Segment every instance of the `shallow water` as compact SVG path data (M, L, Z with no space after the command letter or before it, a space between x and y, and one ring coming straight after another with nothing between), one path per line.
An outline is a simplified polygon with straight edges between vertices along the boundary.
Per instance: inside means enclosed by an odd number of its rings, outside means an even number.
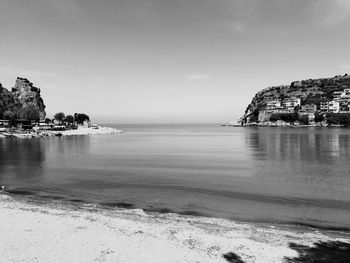
M295 223L330 228L350 228L350 130L346 129L308 128L304 129L278 128L243 128L221 127L214 124L200 125L137 125L116 125L115 127L125 130L124 134L110 135L58 137L31 139L0 139L0 185L7 185L9 193L52 199L60 199L75 202L98 203L109 207L142 208L149 211L170 212L218 217L248 221L279 223Z

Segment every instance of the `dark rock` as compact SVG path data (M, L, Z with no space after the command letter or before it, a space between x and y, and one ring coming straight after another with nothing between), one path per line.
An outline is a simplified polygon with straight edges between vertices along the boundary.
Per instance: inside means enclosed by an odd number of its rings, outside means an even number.
M30 81L24 78L19 78L19 76L16 80L15 85L10 92L0 84L0 119L5 118L9 115L9 111L15 118L20 118L20 112L25 108L30 107L36 109L40 115L40 119L44 119L46 115L45 109L45 105L42 98L40 94L41 90L33 85Z
M337 241L331 241L329 242L318 242L313 245L315 246L310 247L293 243L290 243L290 248L296 250L299 254L299 256L295 258L285 258L286 262L291 263L295 262L304 263L350 263L350 243L348 243Z
M223 255L223 256L226 260L227 261L231 263L244 263L244 262L241 258L241 257L236 254L232 252L230 252Z

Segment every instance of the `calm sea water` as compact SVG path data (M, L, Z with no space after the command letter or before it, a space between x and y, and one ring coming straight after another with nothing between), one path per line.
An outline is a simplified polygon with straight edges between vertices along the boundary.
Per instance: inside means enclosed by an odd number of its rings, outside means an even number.
M178 124L135 125L113 125L126 131L122 134L111 135L56 137L33 139L0 139L0 184L8 186L8 191L13 194L29 196L42 199L61 199L65 201L95 203L107 206L116 206L128 208L141 208L147 211L166 212L227 218L237 220L276 223L294 223L335 228L350 228L350 129L308 128L304 129L280 128L243 128L223 127L213 124L200 125Z

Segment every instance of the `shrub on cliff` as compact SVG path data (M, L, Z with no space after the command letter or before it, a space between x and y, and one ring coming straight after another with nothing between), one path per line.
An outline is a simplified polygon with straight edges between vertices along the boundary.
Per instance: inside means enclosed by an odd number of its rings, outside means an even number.
M350 113L330 113L326 115L326 119L328 124L333 125L337 125L350 126Z
M316 111L314 121L317 122L321 122L325 120L325 119L324 115L321 114L317 112Z
M283 121L291 123L299 120L298 113L296 112L292 113L284 113L280 114L280 119Z
M308 125L309 123L309 119L308 115L303 115L299 117L299 120L300 124L304 125Z
M21 119L37 121L40 120L40 113L38 109L32 104L29 104L24 107L20 109L18 114Z
M274 122L278 122L276 121L280 120L279 114L272 114L269 119L269 121Z
M272 114L269 119L269 121L274 122L281 120L285 122L292 123L299 120L299 117L297 112L293 112L295 113L284 113Z

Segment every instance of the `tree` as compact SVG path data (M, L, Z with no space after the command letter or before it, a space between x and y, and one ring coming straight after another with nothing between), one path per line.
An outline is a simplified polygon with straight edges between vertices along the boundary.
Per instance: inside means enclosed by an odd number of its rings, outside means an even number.
M90 120L89 116L83 113L75 113L74 116L75 121L79 124L83 124L85 121L89 121Z
M321 114L317 112L316 111L314 121L317 122L321 122L325 120L325 119L324 115Z
M350 114L348 113L328 113L326 116L327 122L328 124L332 124L346 126L350 126Z
M32 104L30 104L26 106L19 110L19 117L22 119L34 121L39 121L40 119L40 113L38 109Z
M73 124L74 122L74 117L71 115L67 115L64 120L66 122L70 124Z
M60 123L62 123L63 119L64 121L65 115L63 112L59 112L54 115L54 119L58 121Z
M8 111L5 111L3 115L4 119L9 120L10 122L11 127L13 125L15 125L16 121L15 122L17 114L10 110L6 110Z
M47 124L49 124L53 121L51 119L47 118L45 118L45 123Z
M307 125L309 124L309 119L308 115L303 115L299 117L299 120L300 124Z
M276 121L280 120L280 118L278 114L272 114L269 119L269 121L274 122L278 122Z
M15 119L16 118L16 114L9 110L8 110L6 111L5 111L3 115L4 119L9 120Z

